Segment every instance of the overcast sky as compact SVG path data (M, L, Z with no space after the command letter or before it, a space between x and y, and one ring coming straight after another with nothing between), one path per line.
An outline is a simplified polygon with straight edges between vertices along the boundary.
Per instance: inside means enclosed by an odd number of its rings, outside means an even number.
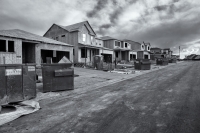
M178 46L181 46L181 52L182 56L193 53L200 54L200 4L199 0L0 0L0 29L20 29L31 32L36 34L43 35L53 23L59 24L64 26L83 21L88 20L98 36L111 36L120 39L130 39L139 42L151 42L152 47L171 48L176 55L178 52Z

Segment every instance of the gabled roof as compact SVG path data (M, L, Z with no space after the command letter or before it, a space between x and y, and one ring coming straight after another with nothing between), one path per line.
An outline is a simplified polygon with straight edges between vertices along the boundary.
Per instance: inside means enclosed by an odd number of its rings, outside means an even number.
M144 45L152 45L148 42L146 43L144 42L143 41Z
M101 39L105 41L106 40L117 40L121 41L121 40L108 36L104 36L99 38L101 38Z
M137 44L141 45L141 43L130 40L126 39L123 40L126 41L130 43L131 44Z
M90 31L90 34L95 35L96 35L96 34L91 26L88 21L85 21L77 23L70 25L66 26L62 26L57 24L53 24L49 29L44 35L50 30L53 25L56 25L62 28L63 29L68 31L69 32L77 31L80 30L81 27L85 25L88 30ZM90 28L91 30L92 31L89 30ZM92 32L94 33L91 33Z
M161 48L156 47L152 47L151 50L157 49L161 50Z
M13 29L11 30L0 30L0 36L7 37L9 37L21 39L32 41L35 41L43 43L56 44L61 45L72 46L73 48L73 45L68 44L61 42L48 38L44 37L34 34L21 30L17 29Z

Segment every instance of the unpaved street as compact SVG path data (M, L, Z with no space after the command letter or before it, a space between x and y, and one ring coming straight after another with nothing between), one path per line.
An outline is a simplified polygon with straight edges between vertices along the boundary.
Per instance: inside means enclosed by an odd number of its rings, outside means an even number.
M70 132L77 133L122 133L196 133L200 133L200 62L184 62L156 71L105 87L81 94L72 94L75 95L69 98L65 96L58 98L51 98L40 101L42 109L37 112L20 118L0 127L0 133L60 133Z

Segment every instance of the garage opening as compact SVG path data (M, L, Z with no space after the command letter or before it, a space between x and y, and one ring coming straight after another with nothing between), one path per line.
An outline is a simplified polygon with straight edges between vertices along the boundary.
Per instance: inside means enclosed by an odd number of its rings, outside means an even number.
M135 60L136 58L136 54L130 54L130 60Z
M41 53L41 63L58 63L64 56L68 58L69 60L70 58L70 53L66 51L62 51L48 50L43 50L42 48Z
M103 54L102 52L102 54L104 58L104 62L108 63L112 63L112 54Z
M35 63L35 47L36 43L24 42L22 42L22 62L25 63ZM12 42L10 46L12 49Z
M148 55L144 55L144 59L148 59L149 56Z

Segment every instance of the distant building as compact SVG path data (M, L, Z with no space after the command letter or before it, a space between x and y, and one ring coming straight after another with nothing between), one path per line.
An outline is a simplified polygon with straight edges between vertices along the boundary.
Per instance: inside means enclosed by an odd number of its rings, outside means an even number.
M65 56L70 60L73 61L73 46L69 44L61 42L51 39L37 35L21 30L17 29L16 29L12 30L0 30L0 64L15 64L30 63L34 63L39 64L48 62L47 61L47 59L49 59L54 63L55 63L59 62L62 57Z
M111 49L113 52L113 56L112 61L116 60L119 61L123 60L127 61L130 60L129 51L130 53L131 47L131 46L129 42L125 40L120 40L112 37L106 36L100 38L104 41L104 47L107 48Z
M151 59L153 60L157 58L171 58L172 56L173 51L169 50L171 49L169 48L162 49L160 48L155 47L150 49L151 55Z

